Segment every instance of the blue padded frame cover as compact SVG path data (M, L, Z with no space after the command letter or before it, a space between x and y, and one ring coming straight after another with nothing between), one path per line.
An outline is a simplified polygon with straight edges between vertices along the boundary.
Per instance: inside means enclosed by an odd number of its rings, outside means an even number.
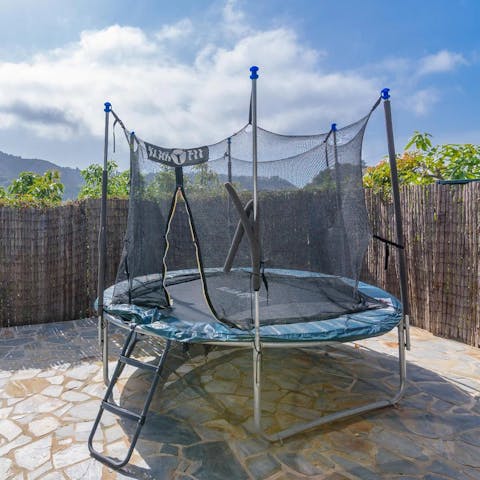
M332 319L280 325L267 325L260 328L261 340L266 342L346 342L368 338L384 334L396 327L402 318L402 306L398 299L381 289L362 282L359 282L359 290L364 294L384 302L386 307L368 310L358 313L345 315ZM181 342L196 343L221 342L252 342L254 338L254 331L247 331L228 326L218 321L212 316L211 321L189 321L173 316L171 311L154 308L145 308L134 305L111 303L114 287L113 285L104 292L105 312L125 322L134 322L146 333L158 335L163 338ZM276 270L270 270L284 275L290 273L296 276L323 276L323 274L293 270ZM196 272L196 270L170 272L169 276L182 275ZM160 275L152 276L152 280L159 279Z

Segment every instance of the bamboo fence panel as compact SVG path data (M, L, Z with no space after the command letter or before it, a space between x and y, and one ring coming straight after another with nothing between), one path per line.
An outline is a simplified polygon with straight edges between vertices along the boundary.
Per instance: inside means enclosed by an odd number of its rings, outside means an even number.
M408 289L411 302L411 323L437 335L461 341L479 347L480 325L480 183L474 182L467 184L415 186L401 188L401 192L408 279ZM385 246L374 239L368 247L362 278L398 295L397 266L392 257L384 270ZM367 190L366 197L373 233L388 239L396 241L392 206L388 200Z

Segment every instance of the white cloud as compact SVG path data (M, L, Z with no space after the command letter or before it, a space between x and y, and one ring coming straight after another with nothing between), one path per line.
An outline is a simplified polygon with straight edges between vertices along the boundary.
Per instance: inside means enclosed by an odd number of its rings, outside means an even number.
M167 40L177 40L181 38L188 37L193 31L193 25L190 19L186 18L188 19L183 19L171 25L163 25L159 32L155 34L156 39L161 42Z
M406 97L405 105L409 110L414 112L416 115L421 116L427 114L431 109L439 100L439 95L436 89L432 88L428 89L422 89L409 96Z
M298 132L327 130L332 120L345 124L364 113L376 97L378 87L375 80L348 72L321 73L319 62L325 53L304 46L291 29L283 28L252 32L244 24L245 18L236 8L234 2L228 1L223 12L226 24L238 37L228 49L221 37L198 37L199 42L192 60L187 63L176 53L175 42L180 42L194 27L189 19L163 27L155 34L149 35L137 28L115 25L102 30L82 32L78 42L32 57L29 62L0 63L0 122L5 126L14 124L29 130L42 137L63 138L81 133L100 137L103 132L102 102L110 100L129 128L135 129L140 136L165 145L192 145L212 142L237 130L247 121L250 95L249 67L254 64L260 65L259 96L259 112L261 123L267 128Z
M241 36L249 34L252 31L250 27L247 23L245 14L238 6L237 0L227 0L222 10L222 17L223 17L221 25L228 37L229 36Z
M470 64L462 54L443 50L434 54L425 56L420 58L392 57L385 58L374 64L365 65L359 72L368 79L369 74L382 79L387 82L385 84L392 88L395 100L400 100L398 104L400 108L417 116L426 116L438 105L445 93L433 81L428 75L446 73L452 71L461 66Z
M469 64L461 54L446 50L442 50L435 54L425 56L419 61L418 72L420 75L424 75L434 73L439 73L453 71L459 66Z
M69 55L71 55L71 60L80 64L83 62L118 63L129 57L156 53L156 45L148 39L144 32L138 28L126 26L113 25L105 29L97 31L85 31L81 33L80 42L55 51L58 59L62 61Z
M214 142L236 131L247 121L250 95L249 67L254 64L260 67L260 78L258 82L259 123L266 128L286 133L296 133L326 131L332 122L342 125L355 120L366 113L376 99L385 81L395 75L392 69L399 66L392 60L385 61L383 66L359 71L323 71L322 62L327 52L305 46L292 29L288 27L253 30L235 1L227 0L221 13L221 29L207 31L190 19L163 26L155 33L149 34L138 28L116 25L100 30L82 32L78 41L32 57L28 62L0 63L0 128L23 128L42 138L65 139L79 135L101 137L103 133L103 102L109 100L128 127L136 131L140 137L165 146L189 146ZM439 94L399 81L397 86L404 89L405 107L419 115L427 113L439 98ZM444 51L422 59L420 63L424 73L445 71L464 62L461 55ZM404 78L411 77L407 72L416 61L404 59L398 74ZM187 38L191 54L188 60L181 54Z

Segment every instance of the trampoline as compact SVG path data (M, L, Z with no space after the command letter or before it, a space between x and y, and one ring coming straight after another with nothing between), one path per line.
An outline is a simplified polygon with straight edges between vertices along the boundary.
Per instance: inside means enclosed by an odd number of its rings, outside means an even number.
M146 305L142 306L126 303L113 303L114 286L105 291L104 311L109 317L111 322L121 327L132 322L137 326L137 331L147 335L157 336L174 341L193 343L207 343L214 345L244 346L252 342L255 334L251 331L229 326L213 318L203 297L200 279L197 270L179 270L168 275L167 283L172 300L173 307L162 310ZM319 304L308 305L307 298L294 291L307 318L302 322L297 318L286 318L285 314L292 304L288 302L276 306L272 314L274 321L259 327L263 346L271 347L278 343L296 343L303 347L309 342L348 342L385 334L399 324L402 315L400 302L393 296L381 289L361 282L358 287L363 299L361 309L339 315L337 310L328 312L323 308L323 316L307 317ZM337 293L340 285L348 292L353 286L351 281L311 272L288 270L266 271L272 281L272 290L276 279L279 285L279 294L283 293L286 285L291 290L288 280L301 278L305 280L308 287L308 279L326 282ZM163 282L160 274L138 278L137 283L143 291L155 291ZM220 287L225 295L240 295L247 292ZM125 298L128 294L128 282L118 285L119 290L125 289ZM220 273L219 269L210 269L205 273L212 275ZM265 297L261 302L267 302Z
M400 207L388 88L384 90L367 115L341 130L334 123L327 133L299 136L281 135L259 128L256 117L256 93L257 67L251 67L252 90L249 123L233 135L215 144L185 149L161 147L143 140L128 130L109 103L105 103L105 148L99 250L98 314L104 378L108 386L88 441L91 455L116 469L128 463L144 423L172 343L217 345L252 349L254 425L256 432L271 441L281 440L323 424L397 403L403 394L406 377L405 350L409 348L407 283ZM315 347L335 342L349 342L384 334L397 326L398 331L399 367L399 386L395 396L338 412L268 435L262 429L261 387L262 383L261 366L263 351L270 348ZM364 132L369 119L382 100L384 104L396 225L396 241L371 233L363 192L361 150ZM107 160L110 115L122 129L130 146L130 199L124 246L115 283L105 289L107 202ZM398 249L398 265L401 302L380 288L360 281L365 252L372 237ZM95 450L93 440L105 410L134 421L138 425L124 459L111 458ZM114 403L111 392L125 365L152 371L152 382L141 411L133 412ZM143 335L160 338L165 346L157 364L144 363L131 357L138 339ZM128 334L111 379L108 370L108 323L128 329Z

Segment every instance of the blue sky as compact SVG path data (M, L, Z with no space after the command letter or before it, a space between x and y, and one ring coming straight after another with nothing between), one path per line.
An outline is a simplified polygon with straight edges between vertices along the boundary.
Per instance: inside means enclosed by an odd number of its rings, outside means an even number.
M265 128L287 134L326 131L331 123L348 124L366 113L383 87L391 87L397 150L401 150L414 130L431 132L436 143L480 143L479 99L480 45L480 2L476 0L376 1L268 0L178 1L140 0L132 1L0 0L0 151L49 160L62 165L83 167L102 160L103 102L108 99L128 126L148 141L167 146L190 146L214 142L237 130L247 121L249 93L248 66L259 64L259 123ZM377 163L386 152L381 110L377 111L366 134L364 157L368 164Z

